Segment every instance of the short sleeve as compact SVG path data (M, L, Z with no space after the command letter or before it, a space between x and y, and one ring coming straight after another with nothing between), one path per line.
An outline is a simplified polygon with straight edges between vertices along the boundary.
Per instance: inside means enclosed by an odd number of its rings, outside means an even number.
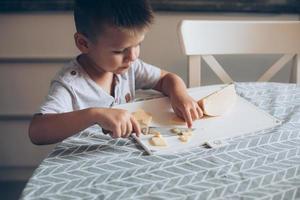
M135 63L134 68L135 84L135 88L138 89L152 89L157 83L160 79L161 71L161 69L157 67L146 63L140 60L137 60Z
M72 96L69 90L59 82L57 81L52 81L49 92L44 102L41 106L39 112L40 113L44 114L55 113L60 113L69 112L73 110L72 101Z

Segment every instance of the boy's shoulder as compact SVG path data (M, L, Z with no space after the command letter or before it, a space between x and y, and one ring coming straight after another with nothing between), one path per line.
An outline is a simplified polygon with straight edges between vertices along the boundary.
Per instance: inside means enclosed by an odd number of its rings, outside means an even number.
M56 74L53 80L59 82L68 84L77 79L82 78L82 70L83 70L80 66L76 59L73 59L70 61L61 68Z

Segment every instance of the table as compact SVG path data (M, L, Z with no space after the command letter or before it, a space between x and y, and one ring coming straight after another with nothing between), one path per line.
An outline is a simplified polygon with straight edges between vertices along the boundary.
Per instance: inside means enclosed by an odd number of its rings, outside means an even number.
M227 140L228 145L217 149L207 149L203 147L198 147L178 153L162 155L147 156L139 146L129 139L112 139L100 133L98 128L91 128L67 139L57 145L51 154L37 168L27 184L22 194L21 199L161 199L300 199L300 87L294 84L274 83L254 83L235 83L238 94L269 113L283 121L281 125L274 128L257 132Z

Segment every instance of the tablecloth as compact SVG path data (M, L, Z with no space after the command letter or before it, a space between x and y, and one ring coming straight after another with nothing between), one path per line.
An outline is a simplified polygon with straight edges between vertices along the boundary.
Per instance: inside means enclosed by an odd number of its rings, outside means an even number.
M243 83L237 82L235 86L238 94L275 117L283 121L281 125L271 129L259 131L227 140L228 145L215 149L208 149L200 146L177 153L147 156L141 147L129 139L112 139L108 136L104 135L96 128L85 130L69 138L58 144L52 153L47 156L36 170L28 182L21 196L22 199L109 199L113 200L122 199L252 199L300 199L300 87L295 84L275 83Z

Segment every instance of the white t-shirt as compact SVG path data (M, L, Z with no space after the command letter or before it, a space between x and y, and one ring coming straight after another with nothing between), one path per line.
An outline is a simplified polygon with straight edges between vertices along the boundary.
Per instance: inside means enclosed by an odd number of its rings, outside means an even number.
M92 80L76 59L74 59L59 71L51 82L50 90L43 104L42 104L38 113L46 114L47 113L63 113L93 107L105 107L107 108L117 104L125 103L134 100L135 96L135 90L140 89L151 89L156 85L160 78L161 70L155 66L142 62L144 61L138 60L134 61L128 71L121 75L115 75L116 84L114 90L114 97L109 94L105 91L97 84Z

